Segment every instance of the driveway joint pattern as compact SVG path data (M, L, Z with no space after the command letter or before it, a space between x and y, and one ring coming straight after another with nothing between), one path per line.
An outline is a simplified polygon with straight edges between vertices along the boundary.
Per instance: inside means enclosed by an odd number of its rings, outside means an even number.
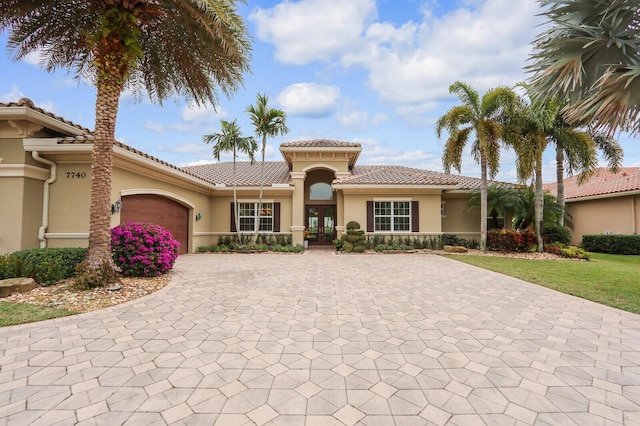
M177 260L172 283L158 292L128 303L86 314L0 329L0 425L19 424L46 425L135 425L152 424L191 425L253 425L564 424L640 424L640 316L604 306L433 255L338 255L332 252L308 250L304 255L264 254L184 255Z

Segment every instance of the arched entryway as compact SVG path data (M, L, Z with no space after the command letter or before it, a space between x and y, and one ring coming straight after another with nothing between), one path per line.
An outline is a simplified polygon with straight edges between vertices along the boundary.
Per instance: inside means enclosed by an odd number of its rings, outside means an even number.
M133 222L145 222L159 225L170 231L175 239L180 243L179 254L187 253L189 248L188 242L189 228L189 208L165 196L153 194L136 194L134 195L122 196L122 206L120 214L120 223Z
M321 168L306 171L305 184L305 225L308 232L308 237L309 245L330 245L336 237L337 211L336 204L336 194L331 185L335 177L335 171Z

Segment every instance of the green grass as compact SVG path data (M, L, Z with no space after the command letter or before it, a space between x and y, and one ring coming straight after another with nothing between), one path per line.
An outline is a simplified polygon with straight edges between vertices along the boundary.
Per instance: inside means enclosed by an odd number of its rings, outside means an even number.
M68 310L53 308L32 304L20 303L0 302L0 327L39 321L76 314L76 312Z
M514 277L568 294L573 295L634 313L640 313L640 256L618 255L591 253L591 261L538 260L482 256L460 256L452 255L446 256L459 261Z

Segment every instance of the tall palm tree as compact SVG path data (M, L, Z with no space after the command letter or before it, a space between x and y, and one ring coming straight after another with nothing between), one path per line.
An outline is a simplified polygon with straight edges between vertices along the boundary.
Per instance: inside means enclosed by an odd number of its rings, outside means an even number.
M585 182L593 173L598 164L596 151L592 150L593 144L607 162L611 171L615 173L622 164L623 156L623 151L617 140L605 133L592 129L578 133L577 137L573 137L569 134L567 138L553 137L556 153L556 201L564 213L565 208L564 187L565 170L569 176L578 173L578 184ZM559 127L569 127L577 130L576 125L571 125L560 115L557 121ZM564 214L560 214L558 225L564 226Z
M639 0L610 0L606 1L584 0L541 0L542 14L550 22L533 42L534 52L531 57L533 63L527 68L532 74L531 82L536 92L544 97L551 96L570 99L570 103L566 108L570 122L594 122L599 126L607 126L611 134L618 129L630 128L634 133L640 132L640 27L638 23L640 16Z
M260 188L259 196L258 223L260 223L260 217L262 209L262 202L264 182L264 172L265 154L267 137L274 137L288 133L289 130L286 125L286 113L279 109L271 108L268 104L268 98L266 94L258 94L256 105L249 105L246 110L249 114L254 127L255 135L262 138L261 153ZM256 240L259 232L259 226L256 229Z
M254 153L258 148L257 143L253 137L243 137L236 120L229 122L221 119L221 132L203 136L203 141L208 144L213 143L213 155L219 162L222 152L231 152L233 156L233 187L234 209L234 220L238 241L240 242L239 212L237 200L236 167L236 160L238 153L243 153L247 154L252 164L255 160ZM261 207L262 206L258 206L258 211ZM260 227L258 222L257 228Z
M491 219L492 229L496 229L499 228L498 219L499 215L513 209L518 199L518 191L514 189L509 188L495 184L492 184L487 186L487 211L488 215ZM472 189L470 197L467 206L467 210L471 210L480 208L481 201L481 196L480 189Z
M41 53L43 67L48 71L64 68L73 71L75 75L89 77L97 88L92 166L89 248L86 263L89 270L98 271L112 264L109 239L112 155L119 98L125 87L137 94L146 91L151 99L160 103L169 96L183 96L200 104L208 102L216 103L218 87L228 96L243 82L243 73L249 70L250 48L246 26L237 11L235 0L99 0L88 1L68 0L2 0L0 7L0 31L9 29L8 47L17 61L34 52Z
M436 134L439 139L445 129L449 136L445 144L442 161L445 172L449 173L452 167L460 173L462 160L462 153L472 133L476 134L471 149L474 160L481 165L481 227L480 250L486 251L487 225L487 176L495 177L499 168L500 146L503 130L502 117L515 103L515 94L511 89L504 87L495 88L488 91L481 98L476 90L467 84L456 80L449 88L449 92L457 95L462 104L453 107L437 120L436 127Z

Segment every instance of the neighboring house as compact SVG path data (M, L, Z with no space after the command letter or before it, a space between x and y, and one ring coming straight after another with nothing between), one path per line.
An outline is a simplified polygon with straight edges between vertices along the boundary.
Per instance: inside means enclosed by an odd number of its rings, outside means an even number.
M293 244L302 243L304 230L308 229L311 235L310 244L329 244L344 232L346 223L355 219L368 233L402 235L430 235L453 234L466 239L479 239L479 210L467 212L467 203L471 189L479 187L479 179L398 166L368 166L356 164L362 149L361 144L328 140L282 143L280 149L284 162L266 162L264 194L260 225L261 233L292 234ZM0 254L28 248L47 247L86 246L88 241L92 140L91 131L35 106L28 98L14 103L0 103L0 247ZM193 252L197 247L217 243L219 237L234 234L232 163L219 163L179 168L116 141L113 153L112 191L112 226L129 221L143 221L165 225L181 243L181 253ZM257 224L260 163L239 162L237 166L240 232L253 233Z
M624 167L616 175L606 168L599 168L589 180L581 185L577 183L578 177L574 176L564 180L564 191L567 210L571 215L574 227L572 243L579 244L583 235L592 234L637 234L640 229L640 167ZM557 192L557 183L545 185L545 189L555 196Z

